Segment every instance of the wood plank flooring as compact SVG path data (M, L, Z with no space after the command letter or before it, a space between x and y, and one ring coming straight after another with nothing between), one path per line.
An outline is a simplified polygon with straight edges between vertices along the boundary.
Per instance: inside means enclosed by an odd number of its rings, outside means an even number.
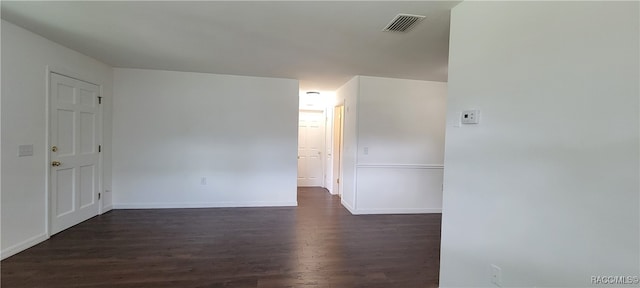
M136 287L220 287L245 288L324 287L403 288L438 287L441 214L407 215L373 215L353 216L340 205L340 199L319 188L300 188L298 192L299 208L243 208L116 210L93 218L58 234L38 245L2 261L0 265L2 288L43 287L109 287L113 288Z

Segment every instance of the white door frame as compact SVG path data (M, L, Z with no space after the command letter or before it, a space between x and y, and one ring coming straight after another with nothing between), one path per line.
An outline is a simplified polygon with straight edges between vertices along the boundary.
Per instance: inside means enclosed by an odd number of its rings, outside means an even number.
M344 143L344 131L345 101L342 101L333 105L334 113L332 126L334 129L337 123L340 127L338 143L336 148L336 139L333 139L332 144L334 146L332 151L335 158L336 156L336 151L339 151L339 155L337 155L337 159L334 158L331 164L333 172L332 174L333 178L331 184L337 186L338 193L335 193L341 197L342 197L343 187L343 171ZM335 111L337 107L341 107L340 111L340 115L335 115ZM336 172L335 165L337 161L338 174ZM332 131L333 133L333 137L336 137L336 131ZM339 179L338 183L335 182ZM336 121L340 121L338 124Z
M51 144L51 123L50 119L51 115L51 74L54 73L85 82L98 86L100 96L104 97L104 86L94 79L88 79L88 77L68 70L64 68L51 65L47 65L45 71L45 81L46 85L45 94L46 101L45 120L45 145L44 149L46 173L45 174L45 192L47 201L45 201L45 225L47 238L51 238L51 223L52 219L50 213L50 209L52 200L51 185L51 156L50 152ZM98 173L97 171L99 193L103 196L104 192L103 184L103 173L104 169L103 164L104 163L103 156L104 153L100 152L98 156ZM103 142L103 107L99 103L97 125L98 142L101 146ZM99 197L98 202L98 216L103 213L103 197Z

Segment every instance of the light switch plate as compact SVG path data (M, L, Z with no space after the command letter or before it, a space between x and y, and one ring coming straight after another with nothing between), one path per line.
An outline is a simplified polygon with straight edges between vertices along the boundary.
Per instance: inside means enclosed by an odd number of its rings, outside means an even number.
M466 110L462 112L461 117L461 123L464 124L478 124L479 122L479 115L480 111L478 110Z
M33 145L19 145L18 150L18 157L33 156Z
M491 267L491 281L495 286L502 287L502 272L501 268L496 265L492 264Z

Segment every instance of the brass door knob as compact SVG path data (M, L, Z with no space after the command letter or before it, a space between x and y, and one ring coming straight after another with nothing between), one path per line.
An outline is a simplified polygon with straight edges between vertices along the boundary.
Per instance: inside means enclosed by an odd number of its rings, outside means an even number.
M55 167L60 166L62 163L58 161L52 161L51 165Z

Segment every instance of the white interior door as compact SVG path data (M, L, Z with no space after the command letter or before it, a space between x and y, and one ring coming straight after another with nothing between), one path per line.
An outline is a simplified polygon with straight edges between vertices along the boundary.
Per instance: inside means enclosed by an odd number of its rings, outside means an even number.
M98 214L99 210L98 200L99 186L99 127L101 113L99 107L99 86L57 74L51 72L50 77L50 157L51 163L50 170L50 214L51 234L57 233L92 217Z
M305 187L311 187L322 186L323 182L323 167L322 154L324 142L325 129L324 114L322 111L300 111L299 122L298 160L298 186Z

